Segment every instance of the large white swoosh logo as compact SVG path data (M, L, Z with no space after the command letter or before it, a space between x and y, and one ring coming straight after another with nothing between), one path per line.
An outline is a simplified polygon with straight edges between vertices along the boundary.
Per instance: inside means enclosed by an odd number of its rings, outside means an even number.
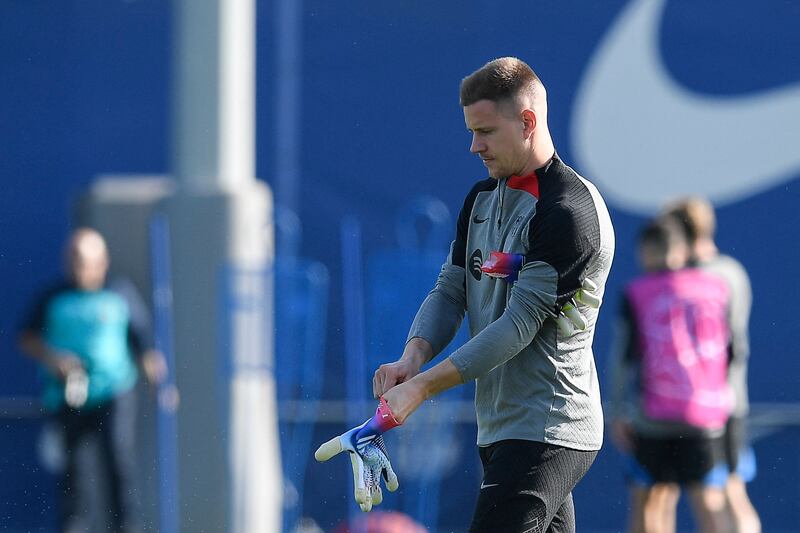
M780 184L800 174L800 150L798 146L800 111L800 84L736 97L705 96L692 93L675 83L663 65L658 48L658 29L664 5L664 0L633 0L627 5L598 48L578 91L572 117L572 145L582 173L597 182L604 194L616 206L645 214L659 208L665 200L688 193L704 195L716 203L729 203Z

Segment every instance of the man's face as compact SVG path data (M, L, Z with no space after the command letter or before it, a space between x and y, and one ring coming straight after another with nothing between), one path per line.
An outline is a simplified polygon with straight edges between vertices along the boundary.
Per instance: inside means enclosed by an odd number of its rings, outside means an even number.
M645 242L640 244L639 251L639 261L642 268L645 272L655 272L663 270L667 267L667 252L662 247L651 243Z
M85 290L97 290L103 287L109 264L107 252L103 241L93 235L87 235L75 239L70 245L68 252L68 268L70 276L78 288Z
M487 100L481 100L463 108L467 128L472 134L471 152L479 156L488 170L489 176L498 179L521 173L525 167L529 153L526 147L525 124L520 113L515 117L510 104L500 104Z

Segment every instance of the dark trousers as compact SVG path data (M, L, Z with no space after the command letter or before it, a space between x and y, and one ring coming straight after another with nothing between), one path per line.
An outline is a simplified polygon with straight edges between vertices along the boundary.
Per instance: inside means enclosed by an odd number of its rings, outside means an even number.
M588 470L597 455L598 451L581 451L539 442L520 440L504 440L479 449L484 474L479 495L470 529L471 533L503 532L508 533L575 533L575 517L571 491Z
M99 406L87 409L73 409L65 407L58 413L57 418L64 431L64 441L67 465L62 481L61 523L62 531L69 533L90 531L92 511L105 523L105 532L137 531L139 523L138 493L135 484L136 453L135 442L135 432L137 399L134 390L130 390ZM106 509L92 509L98 502L90 501L94 486L98 484L106 490Z

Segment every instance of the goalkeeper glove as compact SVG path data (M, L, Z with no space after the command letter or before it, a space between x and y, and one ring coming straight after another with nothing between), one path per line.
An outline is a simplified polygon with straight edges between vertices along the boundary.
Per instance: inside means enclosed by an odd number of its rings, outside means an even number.
M601 298L596 295L597 285L589 279L587 277L583 282L582 286L571 299L562 306L559 315L556 319L559 331L566 336L572 335L576 329L581 331L585 330L588 324L585 317L578 311L577 306L581 304L591 308L598 309L601 303Z
M381 397L375 415L360 425L322 444L315 452L315 460L323 462L344 451L349 453L353 472L355 489L355 498L362 511L369 512L373 506L382 503L382 493L379 479L383 477L387 489L392 492L398 489L398 480L391 466L382 433L399 425L385 400Z

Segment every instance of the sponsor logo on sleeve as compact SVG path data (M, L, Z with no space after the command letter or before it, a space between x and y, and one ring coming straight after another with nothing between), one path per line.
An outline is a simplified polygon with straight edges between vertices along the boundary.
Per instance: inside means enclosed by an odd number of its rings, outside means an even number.
M476 281L480 281L482 277L482 272L481 268L483 263L483 257L482 253L480 249L476 249L471 255L469 265L469 269L471 274Z

